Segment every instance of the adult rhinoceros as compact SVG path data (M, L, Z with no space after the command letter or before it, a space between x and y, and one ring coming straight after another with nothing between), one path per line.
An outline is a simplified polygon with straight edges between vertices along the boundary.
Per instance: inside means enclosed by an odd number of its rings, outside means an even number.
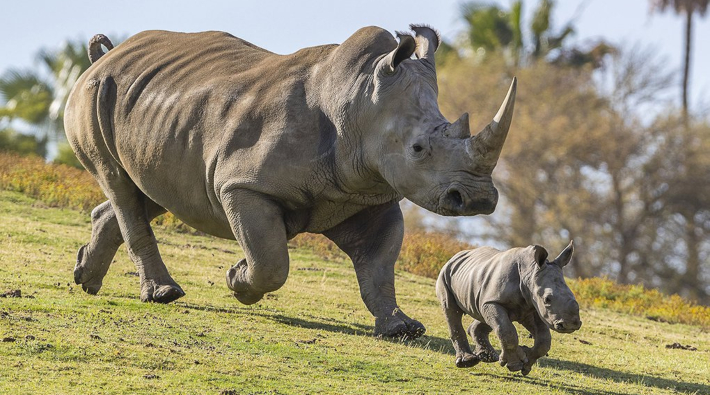
M74 275L87 293L97 294L117 248L124 240L140 275L141 301L170 302L185 294L165 268L149 223L151 219L167 211L201 232L238 241L247 256L227 271L227 284L241 303L252 304L284 284L290 271L287 240L302 232L321 233L336 243L353 261L364 303L375 318L375 335L416 337L425 332L421 323L406 316L396 305L393 268L403 239L403 219L398 203L404 196L424 208L443 215L472 215L493 212L498 197L490 176L505 140L513 111L515 80L495 120L476 136L469 134L467 113L451 125L438 110L434 54L440 41L432 28L411 25L414 35L398 33L399 42L383 28L363 27L341 44L307 48L290 55L277 55L224 32L184 33L148 31L135 35L113 49L106 37L98 34L90 43L89 55L94 63L77 82L68 100L65 116L66 136L82 164L95 177L109 200L92 210L92 240L79 250ZM100 44L110 49L105 55Z

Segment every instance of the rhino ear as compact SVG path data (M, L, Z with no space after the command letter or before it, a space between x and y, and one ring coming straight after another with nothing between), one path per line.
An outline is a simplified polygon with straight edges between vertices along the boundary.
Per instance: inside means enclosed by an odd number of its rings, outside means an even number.
M439 33L434 29L425 25L419 25L411 24L410 29L416 33L415 41L417 45L416 48L416 54L417 58L429 61L434 66L434 54L438 48L441 41Z
M386 66L385 67L387 72L394 72L396 68L402 61L411 57L416 48L416 43L414 38L408 34L398 32L397 35L400 41L396 49L395 49L386 56L384 60Z
M563 267L567 265L570 261L574 252L573 240L571 240L567 247L563 250L553 262L555 264L559 266L559 267Z
M535 246L532 246L534 258L539 267L543 267L546 263L548 255L548 253L544 247L537 245L533 245Z

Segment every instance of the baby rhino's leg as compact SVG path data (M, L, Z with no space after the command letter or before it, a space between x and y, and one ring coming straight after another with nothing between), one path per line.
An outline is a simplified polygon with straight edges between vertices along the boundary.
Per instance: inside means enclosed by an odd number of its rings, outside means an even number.
M468 327L468 332L473 339L475 344L475 349L474 354L482 361L488 363L497 362L499 358L499 354L494 350L489 340L489 336L492 330L490 326L478 320L474 319L473 323Z
M456 353L456 358L455 363L457 367L462 368L475 366L479 361L478 357L472 353L467 339L465 330L462 324L462 318L464 313L458 306L452 293L445 284L440 275L436 287L436 291L442 307L450 332L450 337Z
M502 306L495 303L489 303L484 306L481 312L485 320L490 326L500 340L502 347L502 351L499 358L499 363L503 366L507 367L509 371L519 371L523 369L523 365L529 361L523 348L519 346L517 331L509 317L506 309Z
M535 314L525 320L521 321L523 325L532 335L534 339L534 345L532 349L525 347L525 351L528 358L528 362L524 364L522 371L521 371L523 375L527 375L538 359L546 355L550 349L551 345L551 336L549 327L545 323L537 314Z

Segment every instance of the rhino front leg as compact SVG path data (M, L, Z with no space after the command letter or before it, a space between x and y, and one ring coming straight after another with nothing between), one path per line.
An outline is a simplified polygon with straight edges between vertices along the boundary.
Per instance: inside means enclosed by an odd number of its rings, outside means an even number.
M116 216L109 200L95 207L91 212L92 232L90 242L81 247L78 252L76 265L74 269L74 279L76 284L81 284L84 291L93 295L97 294L102 286L102 282L119 247L123 244L123 240ZM165 212L163 208L146 198L146 213L150 220Z
M417 338L425 333L425 328L421 323L410 318L399 309L396 301L394 281L394 265L400 251L403 238L403 218L398 204L395 202L366 208L334 227L322 233L333 241L350 257L353 262L360 289L361 296L367 308L375 317L374 336Z
M227 271L227 286L234 292L234 296L242 303L249 305L258 302L266 293L275 291L282 287L287 279L289 271L289 260L287 244L287 237L282 208L266 196L256 192L240 189L233 189L221 194L224 209L235 237L243 249L246 257Z
M490 342L489 336L492 331L491 327L485 323L475 319L468 328L468 332L473 339L476 346L474 353L482 362L491 363L499 360L499 354L495 351Z
M546 355L549 351L551 347L551 335L549 327L544 322L537 314L534 314L526 320L521 321L524 327L533 335L534 343L532 349L524 347L528 360L524 365L521 374L526 375L531 371L532 367L538 359Z
M436 288L436 292L444 313L449 328L450 338L456 354L455 365L460 368L472 367L479 363L480 359L471 351L470 345L466 337L466 332L462 324L462 318L464 313L456 302L455 298L441 274L437 281Z
M489 303L484 305L481 312L486 323L490 325L492 329L498 337L502 346L502 351L499 358L499 362L501 366L505 366L511 371L519 371L523 369L523 365L527 362L527 357L525 351L519 345L519 341L517 332L505 308L495 303Z

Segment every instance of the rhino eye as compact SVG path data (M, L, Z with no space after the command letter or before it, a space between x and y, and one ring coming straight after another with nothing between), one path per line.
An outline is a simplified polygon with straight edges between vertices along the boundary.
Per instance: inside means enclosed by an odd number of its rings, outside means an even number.
M422 151L423 149L423 147L422 146L418 144L414 144L412 148L414 151L414 152L418 153Z

